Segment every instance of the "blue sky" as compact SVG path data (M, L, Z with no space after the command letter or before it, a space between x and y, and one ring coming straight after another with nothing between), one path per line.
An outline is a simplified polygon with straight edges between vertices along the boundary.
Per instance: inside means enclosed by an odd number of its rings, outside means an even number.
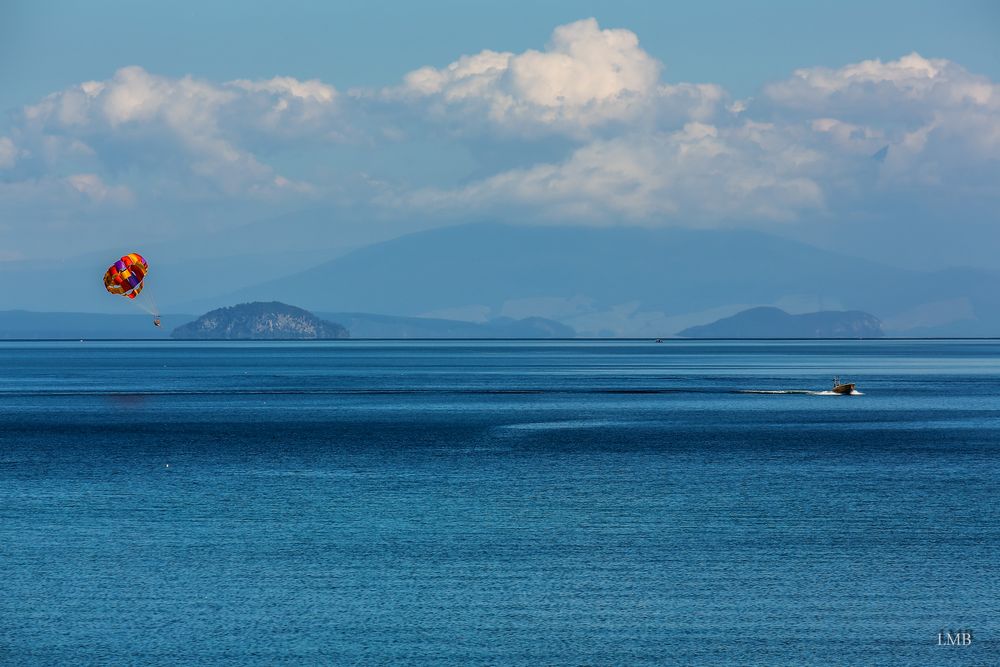
M48 247L61 254L99 250L126 236L138 243L179 239L302 211L331 211L331 222L321 246L355 243L464 219L516 219L527 223L758 228L902 265L967 263L1000 268L995 253L1000 202L1000 4L989 2L580 2L486 3L454 2L8 2L0 13L0 263L27 259ZM268 252L266 239L250 251Z
M988 0L940 2L921 0L873 2L858 1L704 2L569 1L507 2L353 0L267 3L216 0L212 2L75 1L6 0L0 8L0 72L6 84L0 92L0 108L9 109L83 80L106 77L125 64L136 64L166 76L192 74L215 80L283 75L323 79L341 87L388 85L419 65L446 65L458 55L488 49L518 51L542 46L556 25L592 16L605 26L629 28L638 34L644 49L667 65L667 76L673 80L718 82L739 95L750 95L764 82L784 77L795 68L822 65L830 67L872 58L892 59L909 52L953 59L971 70L1000 79L1000 5Z

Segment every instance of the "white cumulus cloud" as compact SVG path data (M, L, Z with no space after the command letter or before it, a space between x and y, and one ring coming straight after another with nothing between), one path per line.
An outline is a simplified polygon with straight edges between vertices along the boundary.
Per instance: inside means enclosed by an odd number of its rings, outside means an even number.
M8 169L13 167L19 156L20 152L11 139L7 137L0 136L0 169Z
M998 103L996 85L984 77L972 74L953 62L943 59L927 59L914 52L895 61L868 60L835 69L821 67L797 69L791 78L764 86L763 95L785 108L831 113L869 111L880 108L887 109L900 104L907 108L912 102L933 103L933 109L975 106L991 106L995 108Z
M693 122L676 131L634 135L592 142L576 150L566 161L507 171L457 190L419 192L412 201L421 206L445 208L469 208L516 205L542 212L547 219L610 224L621 222L708 224L729 219L764 218L789 221L804 211L824 207L823 191L816 179L823 171L824 156L801 146L774 126L751 123L725 128Z
M462 57L443 68L423 67L407 74L402 85L384 92L386 98L425 104L431 116L439 119L497 128L511 133L537 135L548 131L584 137L589 129L613 122L625 122L665 114L672 117L705 119L715 112L725 96L721 87L710 84L685 84L665 85L660 82L662 64L641 48L636 34L626 29L603 29L591 18L556 27L546 49L518 53L486 51Z
M862 203L867 193L880 195L895 188L919 188L919 194L966 189L996 197L1000 138L1000 88L986 77L972 74L951 61L910 54L892 62L866 61L836 69L818 68L797 70L790 79L765 86L759 100L732 103L730 115L715 114L727 98L721 89L694 90L689 83L672 87L670 98L689 95L684 111L692 120L678 129L635 122L608 136L588 137L564 159L507 170L452 190L427 189L401 201L440 210L475 210L519 206L547 219L613 224L623 221L685 225L746 220L788 221ZM481 55L452 65L453 71L422 69L421 93L448 99L459 82L468 84L457 97L497 103L511 97L512 87L504 81L516 56L500 54ZM535 122L575 121L591 110L582 95L561 97L565 106L548 109L557 97L520 97L524 109L543 107L550 114L536 117ZM669 87L653 82L640 90L646 97ZM444 107L450 118L461 119L466 109ZM497 107L505 112L519 107L505 103ZM607 116L590 115L591 123L606 120ZM497 122L518 119L497 113ZM636 107L611 107L623 114Z
M22 135L45 150L37 151L54 163L70 154L90 153L92 165L120 171L129 162L141 163L144 169L176 168L179 163L187 173L230 194L275 194L285 191L301 192L307 188L276 172L253 150L260 137L276 137L281 141L322 138L333 134L339 120L338 93L333 87L317 81L300 81L286 76L262 81L239 80L219 85L191 77L173 78L156 75L136 66L120 69L110 80L86 82L51 95L24 110Z
M108 186L99 175L91 173L79 173L67 177L66 182L72 189L94 202L100 203L105 202L120 204L126 204L131 203L133 196L129 189L123 186Z
M761 99L769 104L774 114L785 119L806 118L816 132L825 134L844 150L876 150L887 145L883 178L895 181L929 185L949 183L960 187L968 178L967 166L977 162L988 168L987 179L996 177L996 162L1000 157L1000 86L986 77L971 73L956 63L945 59L928 59L915 52L893 61L869 60L834 69L821 67L796 70L790 78L764 87Z

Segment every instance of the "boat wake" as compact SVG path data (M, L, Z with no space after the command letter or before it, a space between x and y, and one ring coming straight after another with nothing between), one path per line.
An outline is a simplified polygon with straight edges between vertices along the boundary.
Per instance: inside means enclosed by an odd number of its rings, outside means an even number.
M839 394L829 390L822 391L804 390L738 390L734 393L745 394L783 395L793 395L834 396L841 396L846 394ZM861 391L853 390L850 395L857 396L864 395Z

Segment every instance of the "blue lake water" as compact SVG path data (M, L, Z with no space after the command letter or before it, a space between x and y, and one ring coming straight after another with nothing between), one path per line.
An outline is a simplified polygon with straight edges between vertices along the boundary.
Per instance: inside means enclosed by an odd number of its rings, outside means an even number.
M502 342L159 343L153 342L0 342L0 664L100 664L951 665L1000 665L1000 341ZM826 390L834 373L857 381L861 396L761 392ZM938 646L944 632L970 631L968 646Z

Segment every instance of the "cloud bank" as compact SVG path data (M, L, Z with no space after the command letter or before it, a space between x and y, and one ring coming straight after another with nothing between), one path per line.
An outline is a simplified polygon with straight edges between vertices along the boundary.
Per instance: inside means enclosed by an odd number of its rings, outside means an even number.
M594 224L703 225L772 222L785 224L865 208L873 198L959 196L1000 204L1000 85L951 61L912 53L891 61L869 60L836 68L803 68L765 86L752 99L736 100L717 84L665 81L666 66L643 49L635 31L602 27L592 18L556 27L546 46L517 53L486 50L458 57L448 65L415 67L394 87L342 92L329 83L286 76L215 83L192 76L171 78L128 65L107 79L79 83L23 108L0 133L0 209L10 212L56 206L72 211L74 205L138 210L183 201L297 202L334 200L345 188L329 176L329 164L357 164L357 182L372 184L371 192L351 192L383 215L463 215L518 211L523 219ZM408 176L436 170L458 175L431 185L412 186ZM505 143L520 149L492 162L496 145ZM458 153L472 166L447 164Z

